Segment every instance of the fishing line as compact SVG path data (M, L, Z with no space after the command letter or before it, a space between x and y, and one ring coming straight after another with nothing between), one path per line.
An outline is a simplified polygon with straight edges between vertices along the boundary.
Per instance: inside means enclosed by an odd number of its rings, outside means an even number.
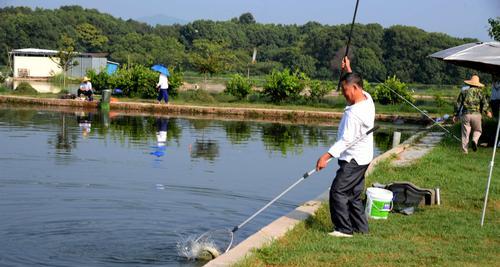
M434 125L437 125L444 130L449 134L454 137L457 141L462 142L461 139L456 136L443 126L437 122L437 121L430 117L427 113L416 106L411 102L388 86L381 82L380 80L376 79L375 80L380 83L379 84L388 89L399 97L411 106L417 110L423 115L429 119L434 122Z

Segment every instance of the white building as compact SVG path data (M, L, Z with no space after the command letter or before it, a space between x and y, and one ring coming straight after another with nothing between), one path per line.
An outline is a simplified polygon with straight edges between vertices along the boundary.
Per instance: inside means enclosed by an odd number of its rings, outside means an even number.
M57 63L58 58L54 57L59 51L31 48L12 50L9 55L14 78L48 78L53 76L62 72L62 70ZM106 54L100 53L78 53L74 60L79 64L68 71L67 75L73 77L83 77L89 69L93 69L98 73L101 71L106 69L108 61L107 62Z

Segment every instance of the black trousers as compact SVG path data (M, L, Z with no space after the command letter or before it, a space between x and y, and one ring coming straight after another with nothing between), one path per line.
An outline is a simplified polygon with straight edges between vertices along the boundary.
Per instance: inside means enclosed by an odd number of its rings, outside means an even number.
M356 161L353 158L350 162L339 160L338 162L340 167L338 171L330 189L330 201L329 199L331 217L335 230L343 233L350 234L354 232L367 233L368 231L368 223L365 215L364 206L361 199L361 194L364 189L365 173L369 165L358 165Z
M82 94L86 96L87 96L88 100L91 101L93 100L93 94L91 90L84 90L78 89L77 92L77 96L80 97L81 95Z
M498 119L499 114L500 100L491 100L490 103L490 105L494 118Z

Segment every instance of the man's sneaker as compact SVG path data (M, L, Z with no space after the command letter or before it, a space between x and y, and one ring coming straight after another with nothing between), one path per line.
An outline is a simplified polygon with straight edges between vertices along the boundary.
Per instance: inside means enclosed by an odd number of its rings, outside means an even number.
M337 237L353 237L353 235L352 234L348 234L337 231L332 232L328 233L330 236Z
M477 151L477 143L473 141L472 142L472 149L474 152Z

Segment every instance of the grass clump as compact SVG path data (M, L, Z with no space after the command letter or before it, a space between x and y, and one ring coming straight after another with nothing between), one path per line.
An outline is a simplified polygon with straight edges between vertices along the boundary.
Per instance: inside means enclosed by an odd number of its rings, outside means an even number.
M182 92L179 94L179 98L187 102L200 103L215 103L216 101L214 97L207 91L202 89L197 89L199 90L189 90Z
M27 82L21 82L16 88L13 92L14 94L27 95L35 95L39 93Z

